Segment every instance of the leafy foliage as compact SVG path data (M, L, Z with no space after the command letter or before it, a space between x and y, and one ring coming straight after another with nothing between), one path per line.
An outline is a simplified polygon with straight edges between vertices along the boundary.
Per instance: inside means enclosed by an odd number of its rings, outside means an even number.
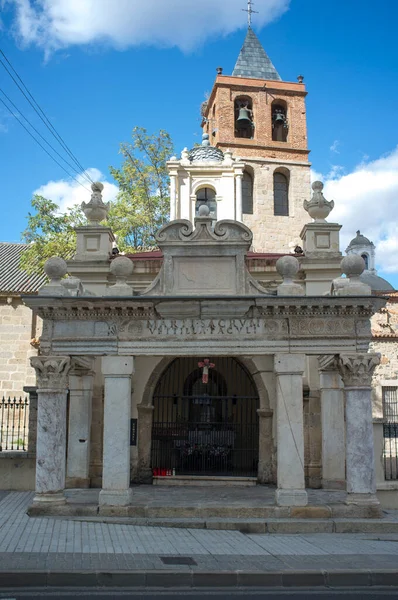
M121 169L110 167L111 174L119 185L119 192L117 200L113 205L108 216L108 223L119 236L119 245L122 250L128 249L134 251L155 247L154 233L169 219L169 180L166 162L173 153L173 145L168 133L162 130L156 135L148 135L144 128L134 127L132 134L132 143L121 144L120 151L124 158Z
M173 145L168 133L162 130L157 134L149 135L145 128L135 127L132 133L132 142L120 144L120 152L124 158L120 168L110 167L111 174L119 185L119 192L116 200L112 204L108 217L108 223L117 237L120 251L134 252L156 248L154 234L169 219L169 181L166 161L173 153ZM75 251L76 239L74 227L88 223L79 205L75 205L62 215L57 204L41 196L35 195L32 200L33 213L28 213L28 226L22 234L22 239L31 246L22 254L21 267L28 272L42 272L45 261L52 256L72 257Z

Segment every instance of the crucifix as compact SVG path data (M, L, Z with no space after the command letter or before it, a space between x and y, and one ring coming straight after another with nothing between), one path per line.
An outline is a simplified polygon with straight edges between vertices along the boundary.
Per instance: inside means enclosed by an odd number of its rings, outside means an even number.
M202 383L207 384L208 382L209 369L215 368L215 364L210 362L210 359L206 358L202 361L198 362L198 366L203 369L202 374Z
M251 16L253 13L257 13L258 15L258 11L253 10L252 6L255 4L251 1L253 0L248 0L248 7L247 9L243 9L241 10L248 13L248 27L251 28L251 23L252 19Z

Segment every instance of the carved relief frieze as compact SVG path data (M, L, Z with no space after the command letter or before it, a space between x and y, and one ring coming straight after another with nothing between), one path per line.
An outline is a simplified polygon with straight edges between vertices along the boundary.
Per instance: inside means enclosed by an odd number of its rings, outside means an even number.
M299 318L291 317L289 320L291 335L295 337L305 337L309 336L314 337L322 336L329 337L351 337L355 336L355 320L352 318L339 319L327 318L307 317Z

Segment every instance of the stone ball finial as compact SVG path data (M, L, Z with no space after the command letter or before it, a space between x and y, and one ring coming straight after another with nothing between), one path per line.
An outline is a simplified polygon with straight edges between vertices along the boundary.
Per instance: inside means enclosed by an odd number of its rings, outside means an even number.
M203 204L199 206L198 213L199 217L208 217L210 213L210 210L208 205L207 204Z
M49 279L53 282L51 283L58 282L67 274L68 270L67 264L65 260L59 257L53 256L46 261L44 265L44 271Z
M326 218L334 207L334 200L328 201L326 200L322 192L324 185L321 181L315 181L312 185L313 195L310 201L304 200L303 207L316 222L325 222Z
M202 138L202 146L210 146L209 135L208 133L203 133Z
M349 254L342 259L341 264L341 269L344 274L349 278L358 277L362 274L365 269L365 263L363 259L360 255L354 254Z
M278 273L282 276L285 282L293 280L298 271L300 267L299 261L295 257L291 256L283 256L277 260L276 265L276 269Z
M132 261L128 257L124 256L119 256L111 261L110 268L110 272L115 276L117 281L121 280L124 281L132 274L134 267Z
M104 189L104 185L100 182L94 182L93 184L92 182L91 188L93 192L97 192L102 193L103 189Z

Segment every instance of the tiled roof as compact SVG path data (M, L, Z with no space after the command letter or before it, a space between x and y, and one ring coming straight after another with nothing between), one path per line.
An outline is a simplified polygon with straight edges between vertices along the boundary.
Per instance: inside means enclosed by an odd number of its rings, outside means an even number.
M22 270L19 265L21 254L29 247L25 244L17 243L0 242L0 294L3 295L9 293L36 293L41 286L46 282L46 278L45 274L29 274Z
M282 80L265 51L253 30L249 28L233 72L232 76L236 77L261 79L268 80Z

